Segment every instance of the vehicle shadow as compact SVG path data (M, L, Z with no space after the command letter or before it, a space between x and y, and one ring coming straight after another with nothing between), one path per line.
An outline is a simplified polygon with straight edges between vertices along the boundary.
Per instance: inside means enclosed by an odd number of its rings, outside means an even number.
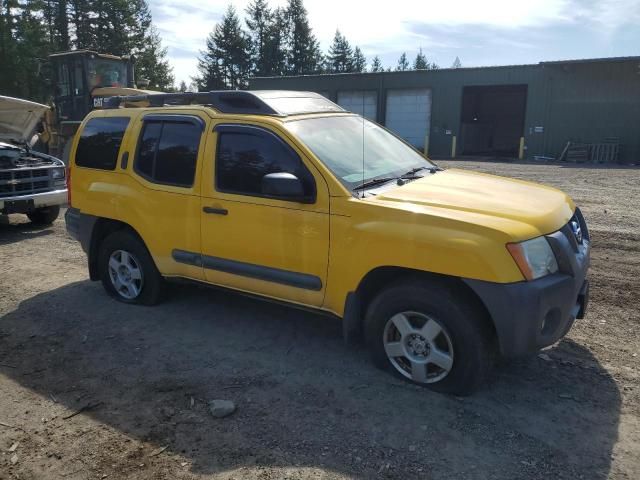
M0 374L36 392L44 403L55 397L58 418L50 420L66 426L82 417L62 419L66 415L88 406L82 414L108 427L152 444L146 452L135 451L125 443L108 447L106 455L118 455L120 477L136 478L138 464L158 461L148 456L152 448L169 446L163 455L174 454L187 458L194 473L228 472L247 467L306 467L361 478L603 478L609 475L612 448L617 439L621 400L615 381L587 350L567 339L548 353L550 361L535 357L500 367L489 385L473 397L459 398L429 392L373 368L363 347L348 348L342 343L340 321L223 291L191 286L170 285L170 298L162 305L149 308L124 305L108 297L99 284L82 281L31 297L0 319L0 365ZM220 398L233 400L238 408L232 416L217 420L208 413L207 401ZM82 444L101 439L73 431L64 437L82 453ZM106 468L114 462L107 457L102 460Z
M49 226L39 226L35 225L30 222L18 222L10 221L10 217L4 215L0 215L0 246L23 241L27 239L45 236L54 233L53 229Z

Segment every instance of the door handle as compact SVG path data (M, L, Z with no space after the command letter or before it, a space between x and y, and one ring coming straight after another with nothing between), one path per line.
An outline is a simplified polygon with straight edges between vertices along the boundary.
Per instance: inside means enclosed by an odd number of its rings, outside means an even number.
M202 209L204 213L211 214L226 215L228 214L228 210L223 208L216 208L206 206Z

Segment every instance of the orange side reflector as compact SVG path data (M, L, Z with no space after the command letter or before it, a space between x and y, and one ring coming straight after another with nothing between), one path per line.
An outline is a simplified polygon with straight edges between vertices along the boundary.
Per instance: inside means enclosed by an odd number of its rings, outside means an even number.
M524 277L528 280L533 280L533 273L530 268L525 256L522 246L518 243L508 243L506 247L516 263Z

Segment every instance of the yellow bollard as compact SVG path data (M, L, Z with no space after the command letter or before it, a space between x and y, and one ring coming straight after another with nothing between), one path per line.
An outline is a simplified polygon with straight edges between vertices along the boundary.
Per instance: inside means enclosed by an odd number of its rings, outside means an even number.
M524 153L524 141L525 141L524 137L520 137L519 149L518 154L518 159L521 160L523 159Z

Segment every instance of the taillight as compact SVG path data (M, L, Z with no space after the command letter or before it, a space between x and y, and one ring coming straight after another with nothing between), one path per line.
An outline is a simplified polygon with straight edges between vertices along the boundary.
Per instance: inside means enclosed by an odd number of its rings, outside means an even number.
M72 201L71 186L71 166L67 167L66 177L67 195L67 200L68 206L69 208L72 206L71 199Z

